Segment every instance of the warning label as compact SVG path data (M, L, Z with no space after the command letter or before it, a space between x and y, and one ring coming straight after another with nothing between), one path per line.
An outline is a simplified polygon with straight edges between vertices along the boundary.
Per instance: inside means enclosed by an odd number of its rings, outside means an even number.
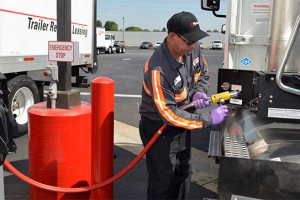
M300 110L296 109L292 109L278 108L268 108L268 117L275 118L293 119L300 119Z
M270 3L253 3L252 6L252 14L263 14L270 13L271 6Z

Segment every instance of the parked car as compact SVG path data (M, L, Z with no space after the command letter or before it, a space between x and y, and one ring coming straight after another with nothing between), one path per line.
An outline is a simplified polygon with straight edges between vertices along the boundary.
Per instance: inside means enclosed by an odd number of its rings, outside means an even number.
M149 49L153 48L153 46L152 42L144 41L146 42L142 42L140 46L140 49Z
M222 49L223 48L223 44L221 40L214 40L212 43L212 49Z
M157 41L154 45L154 49L158 48L163 42L161 41Z

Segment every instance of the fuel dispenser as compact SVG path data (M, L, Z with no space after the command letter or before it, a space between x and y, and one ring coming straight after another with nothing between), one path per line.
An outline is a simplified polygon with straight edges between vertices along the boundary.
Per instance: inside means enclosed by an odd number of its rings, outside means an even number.
M48 92L48 98L50 98L50 101L47 101L47 107L50 108L56 108L57 92L57 83L59 79L58 78L58 66L54 66L50 65L51 66L48 66L46 71L44 72L44 76L51 77L51 79Z

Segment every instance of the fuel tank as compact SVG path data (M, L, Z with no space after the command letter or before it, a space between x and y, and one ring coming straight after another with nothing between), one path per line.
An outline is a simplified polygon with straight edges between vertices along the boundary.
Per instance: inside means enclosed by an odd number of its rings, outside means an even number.
M232 195L237 195L247 197L262 199L299 199L300 195L300 128L298 123L275 122L267 118L263 119L259 118L251 109L237 109L234 107L231 108L226 122L222 124L220 132L218 132L222 151L219 160L219 182L218 191L220 199L232 199Z

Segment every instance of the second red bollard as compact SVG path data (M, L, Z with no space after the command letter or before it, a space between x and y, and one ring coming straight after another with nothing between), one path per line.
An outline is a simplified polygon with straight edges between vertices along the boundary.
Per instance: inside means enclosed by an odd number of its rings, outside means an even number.
M91 98L92 118L91 123L92 121L91 129L92 127L92 147L91 151L92 157L92 185L105 181L113 176L113 143L114 121L114 81L106 77L100 77L91 81L92 85L91 87L92 91ZM104 187L92 191L91 195L91 199L97 200L100 199L113 199L113 183Z

